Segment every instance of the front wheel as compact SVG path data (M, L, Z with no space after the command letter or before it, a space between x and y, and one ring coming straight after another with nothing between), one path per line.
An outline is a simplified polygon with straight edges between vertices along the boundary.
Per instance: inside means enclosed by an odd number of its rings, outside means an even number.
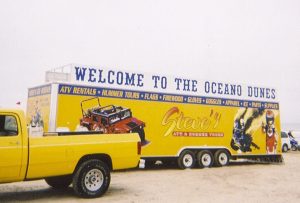
M178 164L179 168L183 169L192 168L194 167L195 163L195 156L193 152L189 150L186 150L182 152L178 158Z
M107 190L109 186L110 182L110 171L108 167L105 163L101 161L96 159L94 159L83 162L76 171L73 178L73 188L76 194L82 197L89 198L99 197L100 196L104 194Z

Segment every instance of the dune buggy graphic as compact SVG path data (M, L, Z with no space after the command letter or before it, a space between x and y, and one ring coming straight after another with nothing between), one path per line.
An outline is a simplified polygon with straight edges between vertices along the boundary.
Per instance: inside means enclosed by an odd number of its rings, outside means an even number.
M96 131L102 133L138 133L140 137L142 145L143 146L147 145L150 142L145 139L145 134L144 130L145 124L144 122L136 118L132 117L132 113L130 109L124 107L112 105L101 107L99 98L90 98L92 99L83 100L81 103L82 117L80 120L80 125L87 128L90 131ZM92 100L97 100L99 104L95 107L91 108L85 110L83 106L84 103L91 101Z

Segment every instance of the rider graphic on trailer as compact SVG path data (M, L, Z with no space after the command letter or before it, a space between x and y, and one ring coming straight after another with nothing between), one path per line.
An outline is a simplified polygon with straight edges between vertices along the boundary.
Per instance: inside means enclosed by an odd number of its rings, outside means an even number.
M270 110L269 109L266 113L266 124L262 123L262 130L266 135L266 148L267 154L274 154L276 153L277 143L277 133L275 127L275 118L274 113Z
M32 127L44 127L44 123L40 107L39 102L40 101L36 100L34 108L34 113L31 118L31 121L30 122Z
M261 149L258 145L253 142L253 138L251 132L249 129L253 121L259 118L263 113L263 111L259 109L257 109L253 111L251 111L251 116L247 117L246 116L247 112L249 113L248 109L247 108L242 111L243 113L235 119L234 123L232 139L231 140L231 148L239 153L253 152L251 151L254 149Z

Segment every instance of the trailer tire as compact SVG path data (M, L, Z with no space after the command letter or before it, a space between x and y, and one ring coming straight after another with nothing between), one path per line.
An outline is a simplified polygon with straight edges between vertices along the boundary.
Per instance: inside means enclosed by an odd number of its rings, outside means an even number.
M70 175L65 175L67 176L51 177L45 178L45 182L50 186L55 189L65 189L69 187L69 186L72 182L72 176Z
M218 168L219 167L225 166L229 164L230 157L228 152L225 150L221 149L215 152L217 153L214 154L214 158L215 164Z
M204 151L199 151L197 155L197 161L200 168L207 168L212 166L213 164L213 156L211 152L207 150L202 150Z
M193 168L195 165L195 155L192 151L188 150L184 150L180 155L177 160L178 165L180 169L184 169Z
M87 198L93 198L98 197L104 194L107 190L109 186L110 182L110 171L107 165L103 162L99 160L95 159L91 159L84 162L79 166L74 175L73 180L73 188L76 194L82 197Z

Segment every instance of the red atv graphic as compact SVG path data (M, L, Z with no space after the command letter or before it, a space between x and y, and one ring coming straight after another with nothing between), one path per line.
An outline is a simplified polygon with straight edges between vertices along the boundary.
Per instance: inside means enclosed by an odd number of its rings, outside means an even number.
M102 133L134 133L138 133L140 137L142 145L143 146L147 145L150 142L145 139L145 134L144 130L145 124L144 122L136 118L132 117L132 113L130 109L119 106L111 105L101 107L99 98L90 98L92 99L83 100L81 103L82 116L84 117L80 121L80 125L87 128L90 131L96 131ZM95 99L97 99L98 103L98 106L85 110L84 111L83 104L84 103Z

